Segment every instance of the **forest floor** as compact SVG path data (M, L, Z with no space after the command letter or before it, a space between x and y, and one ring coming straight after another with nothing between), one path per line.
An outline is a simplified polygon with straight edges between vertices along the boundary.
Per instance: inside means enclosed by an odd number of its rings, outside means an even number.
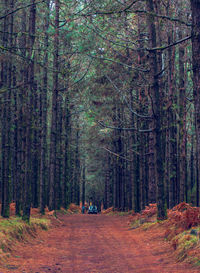
M1 273L9 273L13 272L20 273L44 273L48 272L53 273L122 273L130 272L139 273L184 273L193 273L200 272L198 268L182 262L177 262L174 256L174 251L170 243L164 240L165 232L165 228L154 225L147 231L140 227L132 230L128 224L128 216L110 215L90 215L84 214L67 215L59 214L57 220L54 218L52 227L47 231L41 231L39 236L25 243L18 243L8 259L0 268Z

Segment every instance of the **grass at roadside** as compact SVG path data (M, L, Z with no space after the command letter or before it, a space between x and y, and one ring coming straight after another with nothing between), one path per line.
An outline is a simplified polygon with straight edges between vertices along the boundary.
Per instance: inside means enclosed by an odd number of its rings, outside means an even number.
M140 214L133 212L129 219L129 224L131 229L140 228L150 233L152 227L156 228L157 230L164 229L164 239L168 241L171 245L174 250L174 253L178 262L185 261L199 267L200 265L200 208L193 207L188 204L183 202L172 209L168 211L168 219L164 221L157 221L156 217L157 211L156 204L151 204L144 209Z
M46 218L34 218L32 216L29 224L25 222L19 217L17 217L13 216L8 219L0 218L0 261L4 260L4 259L11 254L9 254L19 241L20 242L24 242L28 241L31 237L36 237L38 233L42 230L47 230L50 224L50 220Z

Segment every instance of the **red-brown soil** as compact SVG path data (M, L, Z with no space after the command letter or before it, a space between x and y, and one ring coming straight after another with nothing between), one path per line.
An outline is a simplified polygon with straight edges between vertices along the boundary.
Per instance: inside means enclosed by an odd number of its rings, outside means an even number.
M176 262L173 256L173 250L169 243L164 241L164 229L153 227L147 231L140 229L130 229L127 224L127 217L121 216L95 215L82 215L65 215L59 216L61 222L57 222L50 230L42 232L39 237L25 244L18 244L17 249L15 249L5 265L0 268L1 273L13 272L20 273L44 273L48 272L53 273L125 273L131 272L138 273L194 273L200 272L197 268L193 268L186 264Z

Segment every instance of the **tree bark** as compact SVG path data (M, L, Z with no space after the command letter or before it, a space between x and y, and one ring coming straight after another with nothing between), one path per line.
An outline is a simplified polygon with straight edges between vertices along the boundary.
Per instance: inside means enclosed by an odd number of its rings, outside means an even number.
M6 89L6 90L3 95L3 99L2 120L2 142L1 140L2 148L2 164L1 168L2 174L2 202L1 215L6 218L9 217L10 190L10 182L11 184L10 177L10 122L10 103L9 105L10 94L9 87L11 87L11 83L9 77L9 64L8 60L3 60L1 63L1 80L2 84ZM9 39L8 34L9 28L10 18L6 17L5 19L4 17L3 28L3 46L5 47L9 46ZM8 1L4 1L4 8L5 12L9 12L9 5Z
M65 98L64 117L64 158L63 177L63 199L62 197L63 205L66 209L70 202L70 172L71 168L70 161L70 156L71 154L69 145L70 141L71 131L70 117L69 104L68 93Z
M47 136L46 138L47 132L47 101L48 79L48 71L46 65L44 68L43 84L43 88L41 96L41 138L40 165L40 180L39 184L40 190L40 194L39 203L41 215L45 213L45 205L47 201L45 191L47 179L46 180L47 174ZM46 13L45 20L44 30L45 34L45 46L46 52L44 58L44 64L47 65L48 63L48 52L47 52L49 44L49 37L48 33L49 25L49 10L50 0L47 0L46 3L45 8L46 6L45 13Z
M173 107L176 103L177 100L176 95L174 88L175 84L174 72L175 64L175 48L169 48L168 51L168 91L169 89L168 96L168 102L170 106L169 105L168 114L168 135L169 133L168 141L169 153L168 160L169 167L168 171L169 171L168 175L169 181L169 208L171 208L175 206L177 199L176 195L177 189L177 135L176 120L176 116L174 112L174 107ZM171 43L173 40L173 28L171 28L171 30L169 34L168 35L168 43Z
M194 104L195 110L196 130L196 142L197 164L197 171L198 175L197 176L196 201L196 205L199 206L199 190L200 180L199 182L200 172L200 15L199 17L200 11L200 1L198 0L191 0L192 20L192 53L193 75L193 88Z
M52 115L51 126L50 147L50 163L49 184L49 189L50 193L49 200L49 209L51 210L55 209L55 187L57 178L57 169L56 165L57 151L57 128L58 106L58 80L59 58L59 20L60 6L60 2L61 1L57 0L55 2L55 13L56 11L55 20L55 26L54 47L54 58L53 65L54 69L53 76L53 86L52 107Z
M157 218L161 220L166 219L167 215L165 203L164 180L164 167L163 158L162 135L162 124L163 112L158 77L158 72L157 51L149 51L149 62L151 74L150 77L150 92L152 99L152 104L154 120L154 126L155 148L154 146L155 152L155 166L156 174L157 196L157 201L158 213ZM147 17L147 22L149 33L149 42L150 48L155 48L157 45L156 31L155 24L154 16L151 14L154 13L154 5L152 0L148 0L146 3L148 12L150 13Z
M49 10L50 0L47 0L45 5L46 9L45 22L44 28L45 36L45 46L46 52L44 58L44 62L45 66L44 69L43 84L43 88L41 96L41 143L40 164L40 199L39 197L40 202L39 207L40 205L40 211L43 215L45 212L45 205L47 201L46 198L46 194L47 174L47 121L47 101L48 79L48 71L46 66L48 63L48 52L47 52L49 45L49 37L48 33L49 25Z
M180 159L179 163L180 169L180 202L183 202L185 199L186 176L187 169L186 166L186 101L185 82L185 78L184 59L185 51L184 46L180 45L179 50L179 116L180 120L179 131L179 141ZM180 31L179 35L179 39L182 39L182 31Z
M35 90L34 73L34 60L32 55L33 51L33 48L35 40L36 18L36 9L35 0L32 0L32 5L30 9L29 22L29 32L28 55L30 60L31 58L31 62L28 65L26 84L28 88L27 87L26 118L26 135L25 158L25 195L23 209L23 220L29 222L30 218L31 198L31 191L32 171L32 164L31 160L32 158L31 149L32 143L31 139L32 135L32 125L33 99L33 95Z
M86 177L86 171L85 162L83 163L82 174L82 206L85 206L85 191Z

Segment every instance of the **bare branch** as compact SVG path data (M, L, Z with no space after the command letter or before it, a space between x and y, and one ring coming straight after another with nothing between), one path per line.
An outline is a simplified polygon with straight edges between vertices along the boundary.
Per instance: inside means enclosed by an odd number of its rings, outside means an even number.
M186 26L191 27L192 25L192 23L189 23L182 20L181 19L168 16L160 14L158 14L150 12L143 10L136 10L131 12L138 13L142 13L154 16L160 18L168 20L174 22L178 22L178 23L186 25Z
M120 64L121 65L130 69L138 71L144 72L146 73L150 71L148 70L142 69L138 67L134 67L125 63L119 62L121 61L116 61L112 59L107 58L102 56L99 57L94 55L89 54L85 54L88 56L94 59L98 59L108 61L112 63Z
M179 23L187 26L190 27L192 26L192 23L189 23L182 20L181 19L168 16L160 14L158 14L146 11L147 10L133 10L135 9L130 10L130 6L128 9L126 9L115 11L114 10L108 11L102 12L104 11L97 11L93 13L81 14L67 14L70 16L74 16L78 15L80 16L87 17L97 15L107 16L117 14L121 14L125 12L128 13L141 13L149 15L170 21Z
M119 158L121 158L127 161L131 162L134 160L131 160L125 157L121 156L118 154L114 152L113 152L107 148L103 147L101 148L112 154Z
M192 36L188 36L184 38L168 45L167 46L163 46L154 48L146 48L146 50L152 52L150 51L155 51L159 50L161 51L169 48L181 43L190 39L191 39Z
M6 14L2 16L0 16L0 20L1 20L9 16L10 15L11 15L17 12L22 9L24 9L32 6L35 5L45 2L45 0L44 0L37 2L33 4L33 3L20 7L14 10L9 12Z
M139 130L136 128L132 127L128 128L120 127L115 127L106 125L101 121L97 121L97 123L101 126L105 128L116 130L131 131L136 131L140 133L148 133L153 131L154 129L154 128Z

